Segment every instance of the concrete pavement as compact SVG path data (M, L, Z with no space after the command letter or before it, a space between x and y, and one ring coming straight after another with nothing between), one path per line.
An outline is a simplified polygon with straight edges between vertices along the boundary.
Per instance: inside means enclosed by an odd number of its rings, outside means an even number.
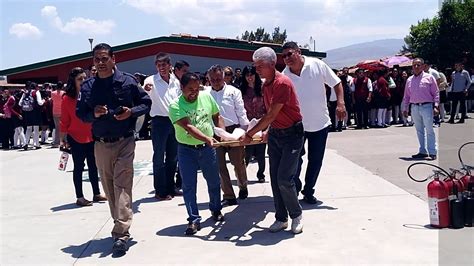
M198 190L198 202L202 210L203 229L191 237L184 236L186 213L182 198L176 198L171 201L157 202L154 198L151 171L151 141L137 142L133 196L135 215L131 230L133 238L130 242L131 246L127 254L119 258L112 257L110 232L112 225L107 204L95 204L91 207L77 208L74 204L75 199L72 181L72 162L68 167L68 172L57 171L59 151L45 148L35 151L18 151L0 152L1 170L0 265L31 264L95 265L100 264L160 264L380 264L412 264L437 265L440 261L440 231L429 227L428 208L426 202L343 156L333 147L328 148L320 179L317 184L318 198L323 203L316 206L303 203L304 233L295 236L288 230L277 233L268 233L268 227L274 220L274 211L269 182L262 184L256 182L256 164L251 164L248 169L249 183L249 198L240 202L238 206L223 208L226 220L222 223L212 223L207 206L208 198L204 179L199 175ZM470 241L474 233L472 227L459 230L441 230L450 236L453 231ZM472 251L451 262L473 262ZM92 198L90 184L85 180L84 190L86 197Z

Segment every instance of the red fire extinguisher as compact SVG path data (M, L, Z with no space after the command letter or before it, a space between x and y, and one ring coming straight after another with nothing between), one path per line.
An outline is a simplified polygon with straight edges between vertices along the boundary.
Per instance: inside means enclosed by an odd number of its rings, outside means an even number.
M458 157L462 167L462 171L463 169L465 171L464 176L460 179L463 184L465 190L467 190L469 183L474 183L474 176L471 171L474 170L474 166L470 166L465 163L464 162L462 158L462 151L464 147L474 144L474 142L468 142L464 144L458 149Z
M449 174L443 169L435 165L421 162L412 164L408 167L407 172L408 176L413 180L417 182L424 182L433 177L433 180L427 185L428 198L430 225L436 228L447 228L450 224L449 196L450 191L447 183L440 178L440 177L444 176L445 178L449 178ZM412 177L410 173L410 169L417 165L427 165L431 166L440 170L441 171L434 171L434 175L428 177L422 180L416 179Z

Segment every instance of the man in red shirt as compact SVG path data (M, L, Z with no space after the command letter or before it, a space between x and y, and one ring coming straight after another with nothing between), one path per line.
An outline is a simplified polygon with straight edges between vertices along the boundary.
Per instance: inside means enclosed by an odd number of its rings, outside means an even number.
M292 220L291 229L294 234L301 233L303 228L302 219L302 210L298 201L294 178L298 163L299 155L303 145L303 141L304 131L302 123L302 118L295 89L290 79L275 69L276 59L276 54L270 47L262 47L255 51L253 55L253 59L257 73L266 80L262 86L265 105L267 112L253 128L240 138L241 143L247 144L252 140L252 136L261 130L265 130L263 136L263 140L268 139L268 149L270 168L270 174L271 184L276 212L275 216L276 220L270 227L270 232L276 232L288 228L288 215Z

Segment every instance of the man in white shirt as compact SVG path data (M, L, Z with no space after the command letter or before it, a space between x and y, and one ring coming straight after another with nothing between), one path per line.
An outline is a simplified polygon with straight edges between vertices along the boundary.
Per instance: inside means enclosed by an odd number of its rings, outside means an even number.
M169 118L169 105L182 94L179 81L171 71L171 60L169 55L165 53L158 53L155 58L155 63L158 73L145 79L144 84L144 88L150 96L152 103L150 112L152 128L152 141L154 154L153 155L153 170L155 194L155 198L159 200L171 200L173 196L182 195L181 192L175 189L174 175L176 170L177 162L177 143L174 128Z
M224 82L224 68L219 65L214 65L207 71L211 86L210 92L217 103L219 107L219 114L223 117L226 131L232 133L234 129L239 128L247 129L249 123L244 106L241 91L233 86ZM245 149L243 145L236 147L218 147L216 150L221 180L221 186L223 193L223 206L228 206L237 204L236 197L232 185L226 163L226 153L229 153L229 158L236 174L239 188L239 198L244 199L248 197L246 168L245 161Z
M314 196L314 188L321 168L325 150L328 132L328 128L331 124L326 99L326 93L325 84L334 88L337 100L336 115L338 121L345 117L346 112L342 85L341 81L328 65L318 59L308 57L301 55L301 51L295 42L288 42L283 45L283 59L286 65L283 74L287 75L292 81L295 86L303 118L303 123L305 136L305 140L308 140L308 160L305 178L305 183L302 193L304 196L303 200L310 204L316 204L317 200ZM295 183L298 192L303 187L299 178L303 158L300 158L298 168L295 177ZM301 157L304 155L304 147L301 153Z

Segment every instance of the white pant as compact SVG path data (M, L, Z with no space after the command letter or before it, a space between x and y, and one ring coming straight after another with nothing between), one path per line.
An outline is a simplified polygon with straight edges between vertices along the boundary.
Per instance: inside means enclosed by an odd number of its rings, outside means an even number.
M386 108L382 109L378 109L377 118L377 125L379 126L383 126L385 123L386 114L387 110Z
M39 141L39 126L29 126L27 127L26 136L26 140L25 144L29 144L29 141L33 130L33 145L36 147L40 146Z
M14 146L24 146L26 144L26 140L23 127L21 126L16 128L15 127L14 138Z

